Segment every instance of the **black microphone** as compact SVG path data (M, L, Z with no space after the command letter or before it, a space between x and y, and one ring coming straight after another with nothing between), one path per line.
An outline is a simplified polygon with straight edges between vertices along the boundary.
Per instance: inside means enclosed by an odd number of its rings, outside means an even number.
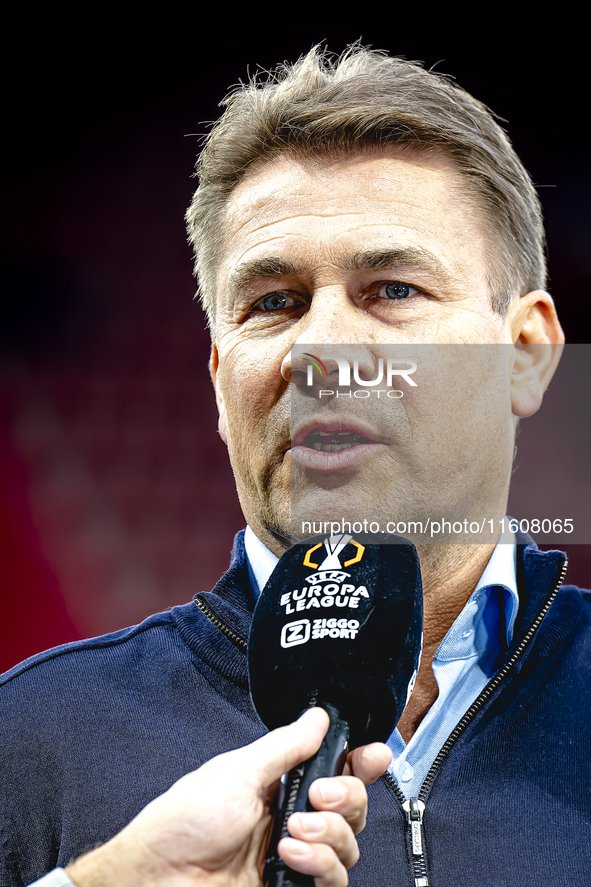
M266 887L313 887L313 878L290 870L277 853L277 842L288 833L286 824L291 813L311 809L307 791L315 778L342 774L348 750L375 741L387 741L407 704L418 669L422 643L422 590L419 561L415 546L400 537L387 537L390 544L362 543L348 535L329 537L318 537L296 545L282 556L260 596L254 615L248 644L248 663L251 699L260 718L270 730L293 721L307 708L318 705L326 709L330 718L329 731L316 755L283 776L276 803L275 821L263 877Z

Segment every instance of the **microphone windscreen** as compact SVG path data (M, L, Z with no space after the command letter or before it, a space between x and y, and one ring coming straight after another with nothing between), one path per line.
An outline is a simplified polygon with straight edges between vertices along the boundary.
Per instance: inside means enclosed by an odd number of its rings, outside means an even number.
M399 537L391 537L393 544L362 544L348 535L319 538L295 545L282 556L260 596L254 615L248 645L248 662L251 699L262 721L270 729L292 722L310 705L329 703L335 706L351 727L350 747L387 739L400 718L410 694L419 665L422 642L422 590L419 561L415 546Z

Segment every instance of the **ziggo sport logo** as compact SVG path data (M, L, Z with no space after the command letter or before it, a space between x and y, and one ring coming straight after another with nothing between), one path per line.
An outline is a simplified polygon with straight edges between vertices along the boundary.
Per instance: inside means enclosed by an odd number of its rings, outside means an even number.
M355 639L360 626L359 620L342 618L344 619L331 618L329 619L315 619L312 624L308 619L298 620L284 625L281 634L281 646L285 648L306 643L310 640L321 639L325 637Z
M394 358L387 358L384 371L384 358L379 358L376 378L372 380L361 379L359 371L359 358L354 358L353 363L353 379L356 384L363 387L354 391L343 392L338 390L323 389L319 391L319 397L328 396L365 398L370 397L372 393L379 397L385 392L387 397L398 399L404 396L403 391L392 388L394 376L400 376L412 387L417 387L417 383L410 377L417 370L417 363L413 360L401 360ZM308 363L306 384L310 387L314 385L314 368L320 373L321 378L328 377L329 373L324 362L330 360L334 361L338 368L338 387L351 387L351 366L349 360L341 356L330 355L318 357L310 353L303 353L303 358ZM389 390L375 388L384 381ZM372 387L375 391L364 390Z

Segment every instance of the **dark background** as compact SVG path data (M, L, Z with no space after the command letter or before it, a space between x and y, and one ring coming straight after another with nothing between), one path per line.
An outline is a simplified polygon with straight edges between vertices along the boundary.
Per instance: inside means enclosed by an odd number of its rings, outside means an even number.
M2 489L0 512L0 669L50 645L123 627L211 587L227 565L232 536L243 524L224 447L216 433L215 405L207 373L208 337L195 293L182 218L196 183L190 179L199 142L228 88L257 68L294 60L319 41L338 53L356 39L452 75L504 119L511 139L538 187L548 226L550 284L569 342L589 341L589 201L591 197L586 49L582 27L565 15L524 20L497 6L435 13L423 6L401 11L392 4L362 14L292 8L237 12L202 9L183 13L170 5L148 13L144 7L86 8L83 16L32 10L5 19L1 251L3 287L0 377L0 465ZM572 545L569 580L588 585L589 548Z

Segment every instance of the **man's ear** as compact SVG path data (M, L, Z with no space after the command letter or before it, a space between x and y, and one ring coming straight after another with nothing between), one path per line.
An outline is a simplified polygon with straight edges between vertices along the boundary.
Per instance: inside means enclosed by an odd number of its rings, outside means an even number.
M518 299L511 304L509 311L509 322L515 350L511 379L511 395L512 411L515 416L522 417L530 416L539 409L545 392L560 360L564 344L564 335L551 296L544 291L536 290Z
M210 373L214 387L219 417L218 420L218 431L223 441L227 444L227 434L228 430L227 421L227 417L224 398L221 390L221 386L219 376L219 355L216 345L212 343L209 365Z

